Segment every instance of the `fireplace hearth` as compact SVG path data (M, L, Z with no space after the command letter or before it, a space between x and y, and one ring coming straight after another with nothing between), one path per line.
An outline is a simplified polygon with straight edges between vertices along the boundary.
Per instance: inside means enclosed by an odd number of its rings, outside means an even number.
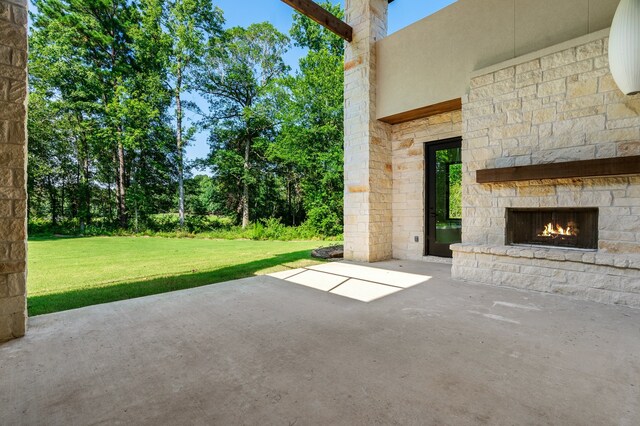
M598 246L598 208L560 208L556 209L542 208L540 209L507 209L506 245L528 245L595 250Z

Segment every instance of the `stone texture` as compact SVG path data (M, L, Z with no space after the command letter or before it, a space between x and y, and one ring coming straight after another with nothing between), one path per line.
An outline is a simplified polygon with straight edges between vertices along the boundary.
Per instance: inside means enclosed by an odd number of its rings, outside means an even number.
M631 254L585 253L584 251L540 248L531 248L464 243L453 245L454 257L452 275L460 279L479 281L483 283L565 295L596 302L622 305L640 308L640 254Z
M427 143L462 135L462 116L460 111L455 111L392 126L393 194L392 202L393 220L393 257L397 259L410 259L417 260L423 258L425 243L424 239L425 233L424 199L425 189L425 167L424 148ZM488 142L486 137L465 141L465 143L478 147L482 147Z
M606 59L607 38L556 52L516 66L513 76L510 67L471 79L469 97L463 99L463 243L454 246L453 276L457 278L568 295L595 301L640 307L640 295L637 284L640 278L640 179L633 177L531 181L493 185L480 185L475 182L475 170L487 168L549 163L640 154L640 96L624 96L612 80ZM596 207L600 208L599 229L599 247L597 252L505 247L505 209L509 207ZM518 109L515 114L503 106L506 99ZM511 94L503 89L510 87L509 78L515 86ZM502 78L500 90L495 90L499 74Z
M346 259L372 262L392 258L392 217L391 213L392 189L391 126L376 120L376 55L375 42L387 34L387 12L388 2L384 0L347 0L346 5L346 20L354 29L353 41L345 46L345 154L345 193L344 232L345 244L344 255Z
M23 1L14 1L0 0L0 342L24 335L26 327L26 188L25 180L26 160L26 136L27 60L27 3Z

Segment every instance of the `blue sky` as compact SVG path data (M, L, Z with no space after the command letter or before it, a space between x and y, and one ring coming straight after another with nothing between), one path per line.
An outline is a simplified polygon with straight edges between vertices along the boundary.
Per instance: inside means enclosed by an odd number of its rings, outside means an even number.
M293 9L280 0L213 0L214 4L223 10L226 21L226 26L247 26L253 23L269 21L280 31L288 34L292 21ZM416 21L433 13L454 2L456 0L396 0L389 7L389 34L407 26ZM197 135L195 139L186 150L186 159L191 160L204 157L208 154L207 134L203 132ZM298 61L305 53L303 49L292 47L285 57L286 61L292 69L296 69ZM344 0L333 0L333 4L341 4L344 8ZM206 111L206 105L201 105L202 109Z

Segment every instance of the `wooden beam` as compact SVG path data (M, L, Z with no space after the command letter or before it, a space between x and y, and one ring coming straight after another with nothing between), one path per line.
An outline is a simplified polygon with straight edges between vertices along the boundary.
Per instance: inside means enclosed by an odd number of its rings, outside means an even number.
M461 98L455 99L428 106L393 115L381 118L379 120L389 124L398 124L443 113L461 110L462 107Z
M305 16L313 20L347 41L351 43L353 36L353 28L311 0L281 0Z
M574 178L605 177L631 175L640 174L640 156L622 157L564 162L526 166L486 169L476 171L476 183L497 183L532 180Z

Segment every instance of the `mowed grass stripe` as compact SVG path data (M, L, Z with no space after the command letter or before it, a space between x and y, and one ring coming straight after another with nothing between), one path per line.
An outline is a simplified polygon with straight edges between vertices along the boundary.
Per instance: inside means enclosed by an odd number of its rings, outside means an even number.
M37 315L102 303L210 284L319 263L310 258L310 250L324 244L318 241L296 241L292 242L274 241L175 239L151 237L94 237L90 238L66 238L36 239L29 242L28 302L30 315Z

